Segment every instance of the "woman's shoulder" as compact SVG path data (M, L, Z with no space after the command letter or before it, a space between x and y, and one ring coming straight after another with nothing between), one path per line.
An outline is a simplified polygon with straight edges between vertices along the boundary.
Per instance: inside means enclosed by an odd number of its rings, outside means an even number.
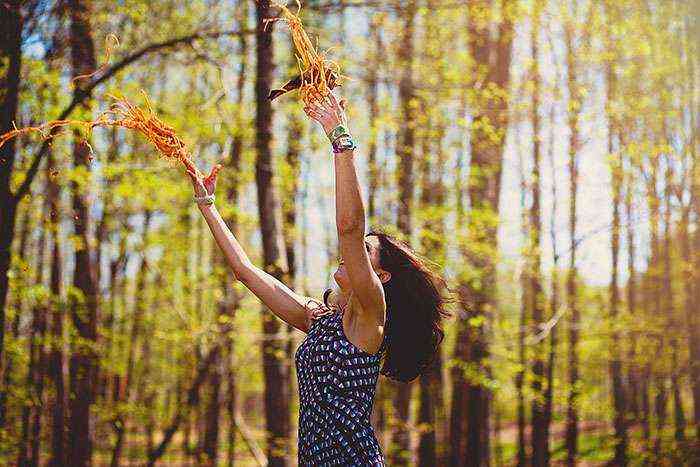
M333 313L335 310L325 302L325 292L324 294L324 302L320 301L313 298L308 299L305 305L305 309L310 323L312 323L319 318Z

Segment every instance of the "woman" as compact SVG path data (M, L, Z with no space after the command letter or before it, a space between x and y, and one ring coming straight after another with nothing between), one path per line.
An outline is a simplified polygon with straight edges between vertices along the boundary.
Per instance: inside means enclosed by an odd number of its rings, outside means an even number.
M343 465L384 465L383 451L374 434L370 419L379 372L398 381L408 382L420 375L432 361L443 338L442 320L449 315L444 306L449 300L441 294L449 289L443 279L431 271L409 246L381 230L373 230L365 234L365 214L354 163L354 144L347 128L344 99L340 104L332 93L325 97L317 94L304 112L321 124L333 145L336 185L336 220L341 258L333 277L338 288L324 291L323 302L296 293L272 276L253 265L216 210L213 201L218 164L207 178L198 178L191 167L187 169L196 192L195 199L235 275L278 317L307 334L295 353L300 399L298 458L300 466Z

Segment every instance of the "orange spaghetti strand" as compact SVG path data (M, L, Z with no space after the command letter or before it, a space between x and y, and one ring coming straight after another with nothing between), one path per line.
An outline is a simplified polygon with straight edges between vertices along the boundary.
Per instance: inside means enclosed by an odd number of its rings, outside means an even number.
M13 138L28 133L40 133L44 139L53 138L52 131L56 128L70 126L79 126L84 128L89 135L95 126L116 126L134 130L143 135L158 151L162 156L171 161L183 163L187 167L191 169L199 176L205 176L194 164L187 146L175 133L174 129L158 118L155 113L145 92L141 90L145 100L145 110L131 103L125 98L118 98L110 95L115 101L110 108L99 114L96 119L90 121L72 120L55 120L39 126L21 128L12 130L0 136L0 147Z
M120 43L116 35L112 34L108 34L105 39L106 47L105 56L105 60L103 64L98 69L91 73L75 76L71 81L75 86L75 82L80 79L89 78L103 71L108 67L113 47L119 47ZM110 45L110 40L114 42L113 46Z
M298 53L297 57L302 83L299 90L302 101L306 104L310 104L310 93L318 92L325 97L330 91L327 81L328 73L335 73L337 77L336 84L349 77L340 74L340 67L336 62L326 59L324 53L320 53L311 41L304 29L299 14L301 10L301 4L299 0L295 0L297 7L296 15L285 6L272 0L271 4L281 10L281 15L273 18L267 18L263 20L266 29L268 24L279 20L287 23L290 28L293 42Z

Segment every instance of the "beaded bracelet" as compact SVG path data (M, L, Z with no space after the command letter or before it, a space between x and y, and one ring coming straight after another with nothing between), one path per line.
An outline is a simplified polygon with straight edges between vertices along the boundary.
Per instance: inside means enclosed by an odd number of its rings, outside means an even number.
M341 124L339 124L327 134L328 138L332 144L338 137L345 135L350 135L348 129L346 128Z
M198 204L211 205L215 202L215 197L213 193L201 197L195 196L193 197L195 201Z
M356 146L350 135L341 135L332 143L333 151L335 154L343 152L356 149Z

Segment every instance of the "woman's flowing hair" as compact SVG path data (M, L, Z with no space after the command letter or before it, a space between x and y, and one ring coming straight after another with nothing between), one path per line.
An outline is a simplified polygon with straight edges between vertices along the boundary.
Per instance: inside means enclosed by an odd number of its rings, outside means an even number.
M428 261L418 254L405 242L394 237L381 228L373 228L365 236L374 235L378 237L380 248L380 266L391 273L391 278L383 284L387 309L385 328L386 349L381 373L387 377L397 381L410 382L425 372L435 360L444 337L443 320L453 315L446 308L448 303L457 301L454 293L449 287L445 279L426 265ZM324 303L329 294L324 293Z

